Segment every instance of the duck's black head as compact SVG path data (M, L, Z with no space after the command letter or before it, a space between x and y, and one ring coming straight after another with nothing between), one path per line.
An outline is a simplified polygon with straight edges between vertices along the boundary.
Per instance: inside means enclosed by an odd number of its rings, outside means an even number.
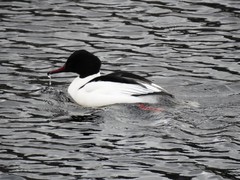
M85 50L80 50L76 51L72 54L70 56L64 66L58 69L48 72L48 75L62 72L73 72L79 74L80 77L83 78L97 73L100 71L101 63L101 62L98 57L89 52Z

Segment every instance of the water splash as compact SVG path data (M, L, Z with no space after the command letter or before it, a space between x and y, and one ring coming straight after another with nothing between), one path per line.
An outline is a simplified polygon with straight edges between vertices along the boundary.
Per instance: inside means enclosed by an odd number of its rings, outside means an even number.
M51 86L52 85L51 76L52 75L48 75L49 81L49 86Z

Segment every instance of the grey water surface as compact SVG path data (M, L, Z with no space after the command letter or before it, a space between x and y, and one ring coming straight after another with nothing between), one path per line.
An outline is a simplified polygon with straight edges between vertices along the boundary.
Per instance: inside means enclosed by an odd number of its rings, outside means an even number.
M119 1L115 0L18 0L14 1L0 0L0 7L0 138L0 180L31 180L112 179L161 180L171 179L175 180L240 179L240 1L236 0L123 0ZM85 49L97 55L102 61L102 74L109 73L114 70L122 70L132 72L147 78L160 85L176 96L179 100L191 102L200 106L180 105L157 112L142 110L135 104L113 106L95 109L80 107L71 100L66 91L75 74L61 74L52 77L52 83L50 87L46 72L62 65L72 52L81 49Z

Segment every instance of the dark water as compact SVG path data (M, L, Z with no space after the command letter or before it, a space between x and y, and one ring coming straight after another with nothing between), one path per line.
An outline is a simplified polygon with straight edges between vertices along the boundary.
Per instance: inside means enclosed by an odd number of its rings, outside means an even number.
M1 0L0 5L0 88L0 179L15 180L29 179L33 180L52 179L60 180L77 179L135 179L139 180L172 179L177 180L240 179L240 41L240 0L186 0L182 1L174 0L155 1L151 0L124 0L120 1L72 0L47 1L27 0L15 1ZM148 78L159 84L175 95L178 99L197 102L201 105L197 108L183 106L166 109L162 112L141 111L136 105L120 105L97 109L87 109L78 106L69 99L66 89L74 75L64 74L52 78L52 86L48 85L47 71L61 65L72 52L79 49L85 49L95 53L103 62L103 73L108 73L112 70L126 70Z

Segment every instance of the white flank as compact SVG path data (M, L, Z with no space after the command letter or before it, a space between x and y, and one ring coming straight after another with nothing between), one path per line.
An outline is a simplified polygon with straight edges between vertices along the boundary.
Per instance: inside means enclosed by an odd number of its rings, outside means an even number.
M165 91L159 86L152 84L142 83L141 85L106 81L98 81L88 82L93 79L100 76L100 72L99 74L92 75L85 78L78 78L80 77L75 78L68 88L68 92L75 102L81 105L87 107L96 107L109 105L113 104L124 103L157 103L155 99L149 96L131 96L134 95L142 95L151 93Z

